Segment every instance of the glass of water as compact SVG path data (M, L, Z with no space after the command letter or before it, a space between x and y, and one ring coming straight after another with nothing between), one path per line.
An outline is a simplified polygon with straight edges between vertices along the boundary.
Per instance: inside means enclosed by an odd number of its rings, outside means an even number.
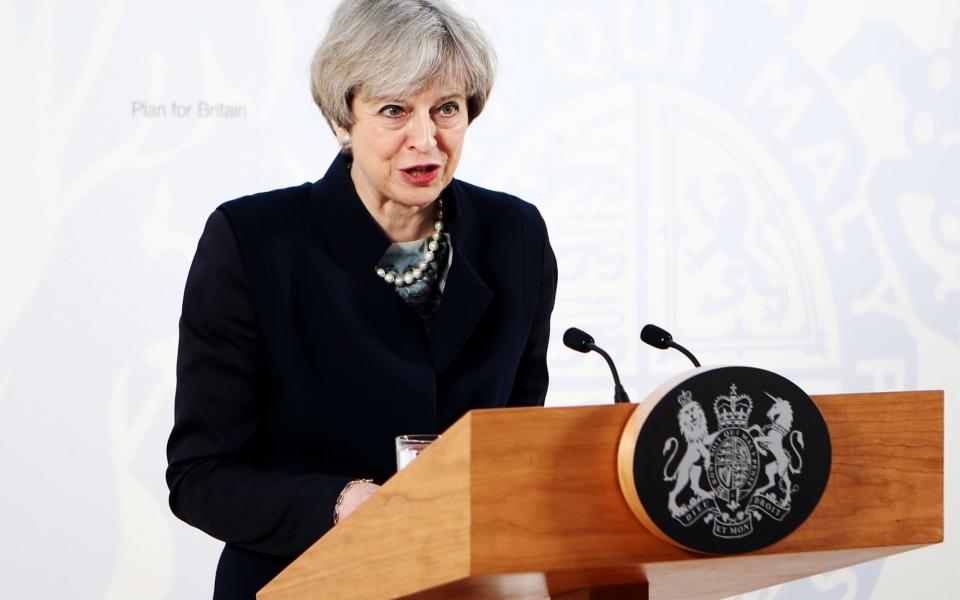
M441 436L437 434L419 434L415 435L402 435L396 437L396 449L397 471L401 470L411 462L431 443Z

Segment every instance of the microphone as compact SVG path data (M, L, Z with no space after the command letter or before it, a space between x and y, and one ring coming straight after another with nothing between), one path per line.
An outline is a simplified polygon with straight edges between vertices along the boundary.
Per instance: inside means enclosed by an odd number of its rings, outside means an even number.
M646 324L641 331L641 340L649 345L659 349L675 348L686 356L692 362L695 367L700 367L701 365L691 352L679 344L673 341L672 335L663 329L653 324Z
M593 337L578 328L572 327L566 330L563 336L563 343L570 349L583 353L594 351L601 355L606 361L612 373L615 385L614 403L629 403L630 401L628 396L620 381L616 368L610 356L602 349L595 345Z

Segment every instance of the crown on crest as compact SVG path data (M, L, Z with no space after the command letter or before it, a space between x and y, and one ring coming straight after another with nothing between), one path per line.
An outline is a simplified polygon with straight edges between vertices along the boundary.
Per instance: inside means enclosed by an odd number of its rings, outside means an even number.
M721 395L716 398L714 402L714 410L718 420L718 424L721 429L732 427L746 428L752 409L752 400L747 394L738 394L737 389L735 384L731 384L729 395Z
M680 394L677 399L679 404L682 406L684 406L693 401L692 393L688 390L681 390Z

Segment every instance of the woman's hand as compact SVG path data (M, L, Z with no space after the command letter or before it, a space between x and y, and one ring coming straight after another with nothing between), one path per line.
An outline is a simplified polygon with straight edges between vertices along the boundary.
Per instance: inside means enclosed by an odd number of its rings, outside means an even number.
M343 498L336 510L338 523L344 519L378 490L381 486L365 481L348 483L344 493Z

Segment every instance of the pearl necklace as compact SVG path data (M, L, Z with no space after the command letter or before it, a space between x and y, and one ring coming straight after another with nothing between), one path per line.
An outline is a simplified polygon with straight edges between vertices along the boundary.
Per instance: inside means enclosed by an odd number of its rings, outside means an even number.
M386 282L398 288L410 285L422 279L430 271L430 264L436 257L436 253L439 249L443 226L443 200L438 198L438 206L437 219L434 224L434 231L427 245L427 249L422 260L414 268L406 270L402 275L391 269L389 270L379 266L376 269L376 274Z

